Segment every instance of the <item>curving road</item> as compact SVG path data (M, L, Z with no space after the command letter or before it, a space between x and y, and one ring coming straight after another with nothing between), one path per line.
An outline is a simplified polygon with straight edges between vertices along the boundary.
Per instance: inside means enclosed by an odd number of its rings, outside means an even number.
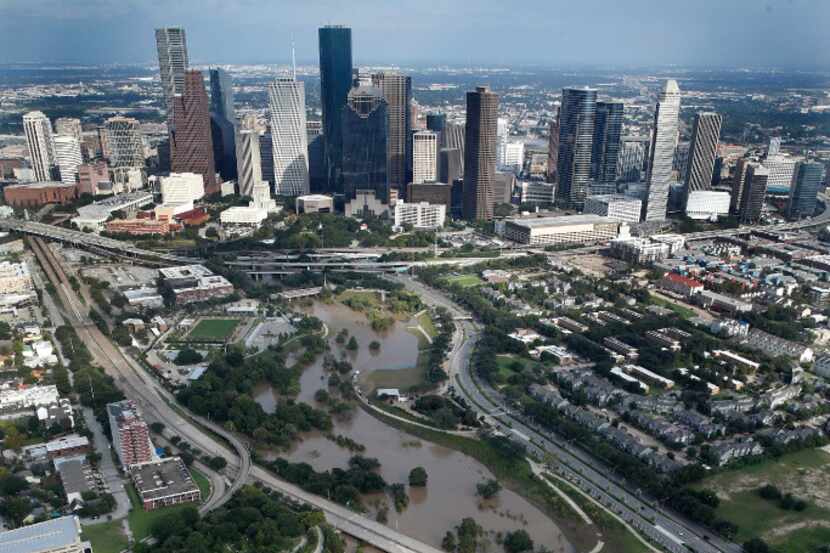
M455 387L496 429L524 443L528 450L541 459L550 459L549 468L556 474L566 479L621 517L643 535L672 553L687 553L691 550L700 553L739 553L741 549L737 544L721 539L708 530L668 510L621 478L588 452L548 431L539 428L520 413L515 412L501 395L487 384L478 380L471 368L470 360L480 331L477 323L459 319L458 324L465 337L464 342L450 353L450 378ZM469 315L443 294L407 276L398 276L394 278L417 293L427 302L448 308L457 316Z

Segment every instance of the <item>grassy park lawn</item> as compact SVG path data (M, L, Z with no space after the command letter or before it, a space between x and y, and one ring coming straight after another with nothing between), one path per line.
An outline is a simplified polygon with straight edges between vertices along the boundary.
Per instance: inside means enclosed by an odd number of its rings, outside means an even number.
M97 553L118 553L127 548L128 544L127 538L124 534L120 519L112 522L83 526L82 529L82 536L84 540L90 541L94 551Z
M506 354L502 355L498 355L496 361L497 361L498 371L495 377L495 381L500 384L506 384L511 376L517 372L514 368L514 365L521 364L522 370L530 366L536 366L535 362L523 358L512 354Z
M187 336L187 340L198 342L223 342L232 336L236 328L240 324L240 319L201 319Z
M481 285L483 281L476 275L472 274L461 274L449 276L444 279L448 284L457 284L463 287L472 287Z
M809 545L827 543L830 538L830 488L826 484L830 479L830 454L820 449L806 449L801 451L752 465L722 472L704 480L697 487L714 490L722 500L716 514L739 526L738 543L757 535L778 546L781 553L794 553L811 550ZM809 502L807 509L801 512L781 509L776 502L762 499L756 491L766 483L774 484L784 493L790 493Z
M418 315L417 320L418 323L431 338L437 337L438 332L436 328L428 311L423 311Z
M209 480L205 475L194 468L190 468L191 475L194 481L199 488L202 496L202 501L207 500L210 495L211 491L211 484Z

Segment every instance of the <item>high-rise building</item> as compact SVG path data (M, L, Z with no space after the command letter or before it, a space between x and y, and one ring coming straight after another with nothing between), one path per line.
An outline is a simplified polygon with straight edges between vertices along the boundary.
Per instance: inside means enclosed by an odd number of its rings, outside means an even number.
M497 144L497 124L498 96L485 86L467 93L466 100L465 148L463 190L463 217L469 221L481 220L491 220L493 216L494 183L496 168Z
M56 135L66 135L74 137L80 145L83 141L83 133L80 119L74 118L63 117L55 120L54 131Z
M426 129L432 131L439 135L444 129L446 125L446 114L442 113L428 113L426 116Z
M351 28L341 26L325 26L318 30L320 67L322 117L323 121L327 182L327 190L333 192L343 192L339 182L342 163L343 133L342 129L343 114L351 87L352 75Z
M275 182L275 177L273 151L273 142L269 125L267 129L259 134L260 161L262 176L262 180L269 183L269 187Z
M123 467L127 468L132 465L151 461L155 458L153 445L151 441L148 426L132 400L124 400L119 402L107 404L107 410L114 448Z
M204 177L206 194L211 195L220 191L216 178L207 94L205 88L203 74L194 70L185 72L184 92L175 96L173 100L173 122L170 141L171 147L171 171L179 173L190 172L200 174Z
M436 132L428 130L413 132L412 138L413 144L413 153L412 182L416 184L436 181L437 177L437 144L438 138Z
M307 121L306 126L306 132L308 147L309 177L310 189L314 194L325 190L326 179L325 170L325 157L323 128L321 121Z
M275 174L274 193L279 196L296 196L307 194L310 188L304 83L293 77L280 77L269 85L269 103Z
M681 97L679 88L675 80L668 79L661 92L656 106L650 151L650 160L648 167L643 205L642 220L647 221L664 221L666 216L669 192L669 188L672 181L672 165L674 153L678 137L678 126Z
M558 158L559 148L560 126L559 119L561 110L557 107L553 116L550 121L549 126L548 157L548 168L547 181L551 183L558 183Z
M73 184L78 182L78 169L83 160L79 141L73 136L67 135L56 135L53 140L55 151L56 163L60 173L61 181L66 184Z
M110 167L113 171L114 181L120 184L125 183L129 178L129 173L135 170L143 170L145 164L143 140L138 119L116 116L106 120L105 124L106 132L106 141L108 145L109 153Z
M386 108L388 121L387 130L387 177L391 187L402 191L409 180L412 150L411 137L412 124L410 107L412 91L411 90L411 77L398 73L383 72L372 75L373 85L382 91L383 96L386 101Z
M812 216L816 209L818 191L825 174L824 166L816 162L799 162L796 166L790 188L787 209L787 216L791 219L799 219Z
M687 141L678 142L675 148L672 163L672 168L673 176L676 174L679 178L675 181L673 178L672 185L685 182L686 172L688 165L691 144Z
M437 181L450 184L463 177L463 154L460 149L452 148L441 148L438 154L438 172Z
M718 147L722 120L721 115L713 112L696 113L694 121L684 185L684 206L690 193L696 191L711 190L713 170Z
M109 173L109 168L106 161L100 160L93 163L82 164L78 169L79 176L78 191L79 195L84 194L97 195L112 192L112 185Z
M763 163L769 172L768 189L772 193L776 193L780 194L788 192L791 184L797 163L804 160L799 156L791 156L785 153L779 153L772 156L768 156L764 159Z
M739 215L740 222L744 224L752 224L758 222L762 212L768 184L769 171L762 165L758 163L750 163L746 173L745 181L741 198L741 203Z
M504 148L503 161L503 166L514 171L516 174L520 173L524 166L525 144L519 141L511 141L506 144Z
M587 88L563 88L559 120L559 149L557 162L558 166L557 170L559 178L556 194L558 202L569 207L581 210L588 192L588 184L590 180L594 129L595 123L597 90Z
M262 173L259 130L256 119L253 115L248 115L242 119L238 127L236 139L236 151L238 192L240 196L252 197L255 187L262 182Z
M746 177L750 162L751 161L745 158L741 158L736 161L732 183L730 205L730 214L738 215L741 208L744 191L746 187Z
M624 114L624 104L620 102L609 102L597 102L593 144L592 149L591 176L595 181L605 183L615 182L617 178L618 160L620 151Z
M231 79L226 71L220 68L213 68L209 70L210 84L210 108L211 128L215 167L224 180L231 180L237 177L235 153L235 114Z
M155 32L159 63L160 74L163 92L166 104L168 121L171 120L171 110L173 106L173 97L185 93L185 73L188 67L188 60L185 31L179 27L157 28Z
M109 160L111 155L111 151L109 145L109 141L108 132L106 126L99 126L97 129L98 140L100 145L100 150L101 156L105 159Z
M44 113L35 111L24 114L23 123L27 146L34 174L36 181L52 181L52 168L55 164L54 146L51 123Z
M781 141L781 137L770 137L767 153L767 157L770 157L778 155L780 151Z
M632 136L622 137L620 153L618 159L618 179L623 182L638 182L643 179L645 165L648 158L648 152L650 141L649 137Z
M350 90L342 122L342 170L343 192L347 200L355 199L355 192L359 190L372 190L381 201L387 201L389 190L387 172L387 139L388 119L386 111L386 103L382 91L375 87L360 87Z

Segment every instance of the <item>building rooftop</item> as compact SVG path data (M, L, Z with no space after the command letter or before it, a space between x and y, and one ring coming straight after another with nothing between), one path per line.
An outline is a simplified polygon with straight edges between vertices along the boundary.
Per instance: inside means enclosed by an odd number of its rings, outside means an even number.
M536 217L516 218L506 219L507 222L526 227L531 228L563 226L578 224L589 224L616 223L616 221L609 218L591 214L583 214L579 215L552 216L540 217Z
M50 452L58 451L70 448L84 447L89 446L89 442L88 438L84 436L80 436L76 434L65 436L51 441L46 444L47 451Z
M163 268L159 269L159 273L162 278L167 279L199 278L213 275L212 271L211 271L202 265L194 265L180 266Z
M80 543L80 529L77 517L73 516L65 516L59 518L0 533L0 553L36 553L46 550L54 550L75 544Z
M11 189L20 189L24 188L28 189L49 188L68 188L77 186L74 183L68 184L58 181L40 181L38 182L25 183L9 185L4 188L4 190Z
M150 500L159 499L169 496L190 492L198 489L186 467L179 457L170 457L165 459L132 465L130 471L137 491L143 500Z

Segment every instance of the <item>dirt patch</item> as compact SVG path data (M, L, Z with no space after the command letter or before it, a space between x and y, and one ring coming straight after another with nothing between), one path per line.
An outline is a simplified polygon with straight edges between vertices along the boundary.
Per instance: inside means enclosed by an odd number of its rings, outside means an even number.
M811 520L802 522L794 523L777 527L764 533L764 538L770 541L774 541L775 538L782 537L798 530L818 528L830 528L830 521L818 520Z

